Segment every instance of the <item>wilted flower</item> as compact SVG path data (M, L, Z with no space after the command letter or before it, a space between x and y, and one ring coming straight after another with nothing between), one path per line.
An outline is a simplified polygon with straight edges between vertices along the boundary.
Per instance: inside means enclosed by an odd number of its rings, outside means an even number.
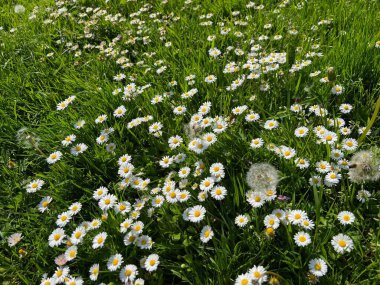
M7 242L8 242L8 246L11 247L15 246L18 242L20 242L22 238L23 238L21 233L16 233L12 234L12 235L8 237Z

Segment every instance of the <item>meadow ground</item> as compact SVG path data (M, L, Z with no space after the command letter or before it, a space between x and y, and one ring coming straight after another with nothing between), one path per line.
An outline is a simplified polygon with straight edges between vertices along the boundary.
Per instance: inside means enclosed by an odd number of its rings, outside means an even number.
M217 0L211 1L185 0L62 0L2 0L0 4L0 237L0 280L5 284L221 284L375 284L380 281L379 210L380 161L378 112L380 107L380 2L367 0L249 1Z

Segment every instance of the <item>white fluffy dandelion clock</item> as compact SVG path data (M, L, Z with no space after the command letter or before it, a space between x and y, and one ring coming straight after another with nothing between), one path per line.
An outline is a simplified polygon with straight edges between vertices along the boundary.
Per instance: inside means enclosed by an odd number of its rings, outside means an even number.
M279 180L279 176L278 171L275 167L270 164L266 163L257 163L252 165L247 173L246 180L251 189L255 191L263 191L270 188L274 190L277 186Z

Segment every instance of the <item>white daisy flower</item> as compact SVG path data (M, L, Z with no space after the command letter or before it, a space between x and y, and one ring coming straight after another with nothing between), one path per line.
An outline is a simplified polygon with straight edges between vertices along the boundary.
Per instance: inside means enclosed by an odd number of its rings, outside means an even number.
M250 269L248 273L252 280L253 281L259 284L261 284L267 281L267 276L265 268L262 266L252 266L254 267Z
M63 242L63 240L66 236L64 230L61 228L57 228L51 233L48 240L49 240L49 246L52 247L61 245Z
M66 139L62 140L61 144L64 146L66 146L70 145L76 140L76 136L73 134L70 135L64 138Z
M237 226L242 228L246 226L249 220L247 216L245 215L238 215L235 219L235 223Z
M309 245L311 243L311 239L309 234L305 232L300 231L294 235L294 239L297 245L301 247L303 247Z
M354 246L353 241L349 236L342 234L338 234L332 238L331 243L333 247L336 252L342 254L346 252L350 252L353 248Z
M206 210L203 206L199 205L197 205L189 209L188 217L190 221L196 223L200 222L204 218L206 211Z
M157 270L157 268L160 262L159 260L159 256L156 254L152 254L148 256L145 261L144 266L145 269L150 272Z
M253 148L259 148L263 146L264 142L262 138L254 138L256 139L252 139L250 145Z
M92 281L96 281L98 277L99 273L99 264L94 264L90 267L89 272L90 274L90 278Z
M250 205L255 208L258 208L262 206L265 202L265 195L261 192L254 192L252 191L247 194L247 200Z
M74 245L74 246L69 247L65 252L65 257L67 261L70 261L76 258L77 254L77 246Z
M278 217L274 214L269 214L271 215L267 215L264 219L264 224L267 228L271 227L269 228L277 229L279 227L280 223L280 221Z
M62 153L60 151L56 151L56 152L51 153L47 159L46 160L49 164L53 164L61 159Z
M123 262L123 258L121 254L116 254L114 255L113 255L109 258L107 263L107 267L109 271L115 271L121 266Z
M92 244L92 248L94 249L101 248L104 246L105 241L107 237L107 233L106 232L102 232L98 234L94 237Z
M106 194L99 200L98 204L101 209L101 210L106 211L112 208L113 208L117 201L117 197L114 195L110 194Z
M337 217L339 221L342 225L348 225L354 223L355 219L355 217L353 213L348 211L342 211L338 213Z
M311 274L315 275L313 276L321 277L325 275L327 273L328 269L326 262L322 259L321 258L317 258L309 261L309 265L308 266Z
M72 155L77 156L82 153L88 149L88 146L87 145L83 143L80 143L78 144L72 148L71 147L71 151L70 151Z
M119 176L124 177L122 178L127 178L131 177L134 169L134 166L130 163L127 162L120 165L118 172Z
M134 281L138 273L137 267L136 266L132 264L129 264L122 268L122 269L120 272L119 277L121 281L121 282L125 283L132 282Z
M249 274L245 273L247 274L243 274L239 275L235 281L234 285L252 285L251 279Z
M221 186L214 186L210 191L211 197L217 200L223 200L227 194L227 189L225 187Z
M34 193L41 189L42 187L45 183L43 180L39 179L35 180L34 180L29 183L26 187L27 194L28 193Z
M104 195L108 194L108 189L105 187L102 186L100 187L94 191L93 196L94 199L96 200L100 200Z
M207 225L203 227L200 234L200 238L203 243L206 243L212 239L214 235L214 232L213 232L211 227Z
M45 212L48 208L49 204L51 203L53 199L49 196L47 196L42 199L38 205L38 209L41 213Z
M66 212L64 212L58 215L58 217L56 221L56 223L59 227L63 227L67 225L67 223L71 220L72 216L70 212L68 211Z

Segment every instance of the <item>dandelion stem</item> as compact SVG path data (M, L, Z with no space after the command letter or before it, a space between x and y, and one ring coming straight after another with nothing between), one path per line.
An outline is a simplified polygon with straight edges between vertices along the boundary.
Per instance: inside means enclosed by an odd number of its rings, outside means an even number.
M319 224L320 216L320 210L322 195L324 193L321 193L321 198L319 195L318 190L315 184L313 187L314 200L316 216L316 222L317 226Z
M370 121L367 126L358 140L358 144L361 145L364 139L368 132L371 128L375 122L380 109L380 96L379 96L376 102L375 109Z

